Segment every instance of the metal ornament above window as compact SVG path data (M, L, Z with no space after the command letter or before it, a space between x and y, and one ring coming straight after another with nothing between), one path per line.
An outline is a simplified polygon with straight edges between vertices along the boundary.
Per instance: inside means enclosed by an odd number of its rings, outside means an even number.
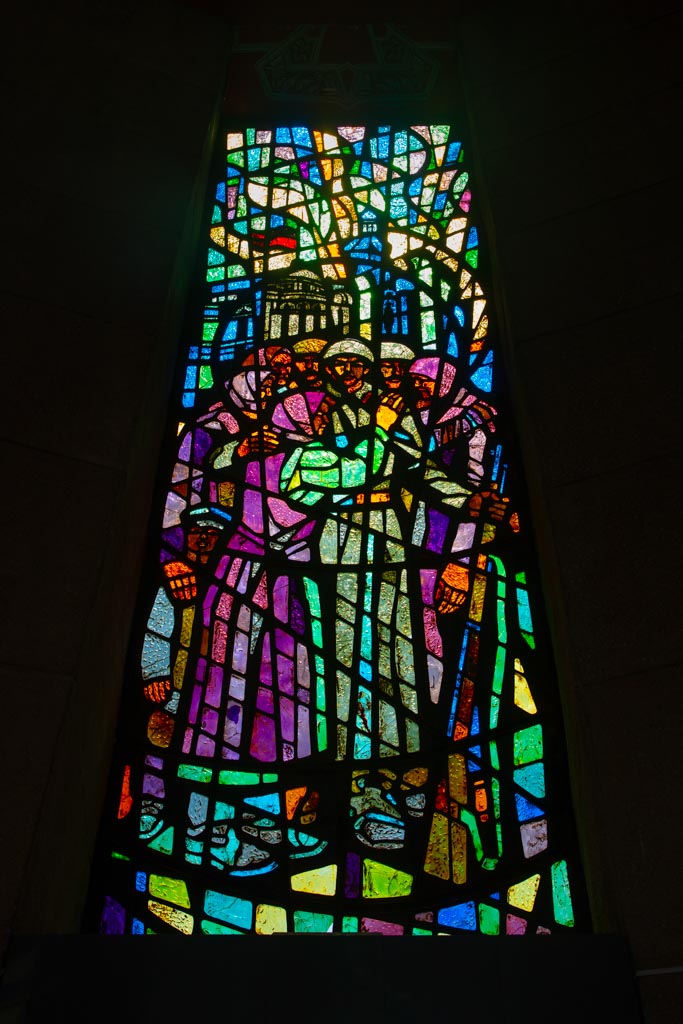
M278 100L296 100L316 97L346 108L379 98L394 101L427 99L432 95L438 75L439 62L424 53L424 49L406 37L394 26L388 24L379 32L374 25L304 25L265 55L256 65L265 95ZM348 38L353 34L348 48L340 46L339 32ZM337 59L342 51L353 59Z

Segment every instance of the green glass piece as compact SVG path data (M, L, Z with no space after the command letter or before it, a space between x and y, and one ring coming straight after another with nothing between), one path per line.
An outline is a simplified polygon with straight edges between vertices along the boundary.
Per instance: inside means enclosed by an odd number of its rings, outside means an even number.
M542 728L540 724L537 724L516 732L514 736L514 765L521 765L542 759L543 754L543 747Z
M303 932L308 933L325 933L330 931L334 922L333 916L328 914L311 912L299 910L295 910L293 915L294 927L294 932L299 933Z
M479 929L483 934L492 935L498 935L500 931L500 913L498 909L479 903L478 908Z
M258 773L245 771L231 770L224 770L219 772L219 783L226 785L253 785L261 782L261 775ZM278 776L273 776L275 781Z
M174 833L174 827L169 827L160 834L148 844L150 848L166 855L171 855L173 851Z
M568 927L575 925L566 861L561 860L554 863L551 868L554 915L557 923Z
M178 768L178 777L200 782L207 783L211 781L213 774L212 769L196 765L180 764Z
M482 862L483 854L483 848L479 832L477 821L473 813L466 808L461 808L460 815L462 822L469 831L474 845L478 861Z
M222 934L241 935L245 933L238 929L206 920L201 920L201 932L204 934L213 935Z
M204 389L211 388L214 382L211 367L207 365L203 365L199 367L199 388Z
M412 875L376 861L365 859L363 863L363 897L368 898L383 898L401 896L409 896L412 890L413 880Z

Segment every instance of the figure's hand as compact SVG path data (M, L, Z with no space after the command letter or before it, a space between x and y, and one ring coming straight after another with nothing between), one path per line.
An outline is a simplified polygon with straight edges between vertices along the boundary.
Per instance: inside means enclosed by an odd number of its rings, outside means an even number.
M469 588L469 572L465 567L455 563L449 563L443 571L437 582L435 590L435 600L437 611L444 613L451 613L456 611L464 605Z
M392 427L405 407L405 399L400 395L388 393L383 395L379 403L376 414L376 421L378 425L387 431Z
M163 565L163 571L167 578L171 597L177 602L188 602L194 599L197 594L196 576L192 568L182 561L173 561Z
M266 426L263 426L253 432L242 440L236 450L238 456L244 456L265 451L272 451L276 449L278 445L278 436L273 430Z
M169 679L159 679L146 684L143 688L143 692L146 698L155 703L160 704L166 703L170 696L171 690L171 684Z
M510 499L500 495L496 490L485 490L474 493L470 499L468 504L470 515L475 518L483 517L486 521L497 524L503 523L510 513L509 505Z
M321 434L328 425L330 421L330 416L334 403L325 397L320 404L313 418L313 429L316 434Z

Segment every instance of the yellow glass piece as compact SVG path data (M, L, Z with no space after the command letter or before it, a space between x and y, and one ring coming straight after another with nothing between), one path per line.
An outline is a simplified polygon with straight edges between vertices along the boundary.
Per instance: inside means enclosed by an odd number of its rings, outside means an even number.
M485 576L477 574L474 581L470 603L469 616L473 621L478 622L482 619L487 580Z
M423 785L426 783L428 776L428 768L415 768L407 771L403 774L403 782L410 785L418 787Z
M221 247L225 247L226 241L226 233L224 227L213 227L210 232L210 236L214 243Z
M193 916L169 906L150 900L148 903L148 909L156 916L177 930L186 935L190 935L193 932L194 920Z
M427 873L446 880L450 879L450 872L448 842L448 821L445 816L439 813L435 813L433 818L427 851L425 859L425 869Z
M173 668L173 684L176 689L182 689L188 654L187 650L179 649Z
M268 269L273 270L284 269L292 263L295 257L295 253L286 253L279 255L271 255L268 260Z
M186 648L189 644L194 617L194 607L187 607L183 609L180 639L181 643Z
M337 864L332 864L297 874L291 877L291 886L294 891L312 893L327 896L335 896L337 880Z
M459 265L458 261L441 250L437 250L434 246L426 246L427 250L435 255L437 259L443 262L453 273L457 272Z
M366 859L363 864L362 896L368 898L383 898L410 895L412 890L413 876L405 872L400 871L382 863Z
M451 836L452 879L455 884L465 884L467 877L467 865L466 861L467 849L467 831L464 825L459 822L452 821L450 824Z
M488 316L484 315L474 335L474 339L480 339L486 336L488 329Z
M150 895L167 900L181 907L190 908L190 901L186 884L183 880L170 878L153 874L149 877L149 889Z
M282 907L264 904L259 904L256 909L255 920L255 932L258 934L270 934L287 932L287 917L286 910Z
M526 911L532 911L540 882L540 874L535 874L527 879L508 888L507 895L508 902L510 905Z
M514 665L514 704L531 714L537 713L537 708L529 688L520 659L516 658Z

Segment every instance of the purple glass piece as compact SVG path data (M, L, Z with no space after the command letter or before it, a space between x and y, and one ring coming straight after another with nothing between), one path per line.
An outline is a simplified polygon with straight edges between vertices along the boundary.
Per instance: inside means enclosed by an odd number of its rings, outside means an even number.
M277 666L278 687L280 692L292 695L294 692L294 663L292 659L286 656L278 655L276 660Z
M100 924L100 933L110 935L123 935L125 932L125 911L122 905L110 897L106 896L104 902L104 907Z
M282 696L279 701L280 705L280 722L283 739L290 742L294 742L294 702L289 698Z
M208 737L201 735L198 738L196 746L196 753L200 756L213 757L215 750L215 742Z
M275 759L275 727L274 722L271 718L258 714L255 718L250 750L251 754L259 760L266 761L271 761Z
M274 703L272 690L269 687L259 686L256 705L258 709L272 715L274 710Z
M443 550L447 528L449 523L449 519L447 515L437 510L430 510L428 514L429 527L426 546L430 551L440 552Z
M358 854L348 852L346 860L345 896L348 898L358 898L360 891L360 858Z
M288 655L291 659L294 655L295 649L295 641L291 634L279 628L275 628L275 645L277 650L282 653Z

